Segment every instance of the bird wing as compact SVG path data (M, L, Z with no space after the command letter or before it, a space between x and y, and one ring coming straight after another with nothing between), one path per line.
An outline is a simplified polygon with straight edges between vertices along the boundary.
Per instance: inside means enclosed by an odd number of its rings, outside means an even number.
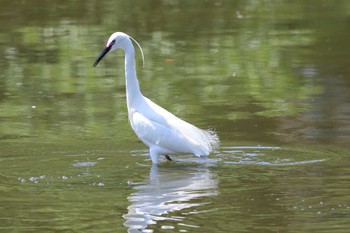
M184 129L181 130L178 128L184 126L176 124L179 120L183 121L177 117L172 119L163 119L159 116L155 117L150 117L138 111L133 111L129 116L130 123L133 129L142 142L143 142L151 148L157 147L159 153L169 154L184 153L193 153L197 155L203 155L207 154L201 148L201 146L198 141L194 140L190 137L183 133Z

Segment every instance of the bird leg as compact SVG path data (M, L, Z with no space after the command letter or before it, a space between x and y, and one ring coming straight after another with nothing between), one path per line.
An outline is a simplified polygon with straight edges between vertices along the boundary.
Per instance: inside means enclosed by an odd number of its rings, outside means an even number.
M172 161L172 160L169 155L165 155L165 157L168 161Z

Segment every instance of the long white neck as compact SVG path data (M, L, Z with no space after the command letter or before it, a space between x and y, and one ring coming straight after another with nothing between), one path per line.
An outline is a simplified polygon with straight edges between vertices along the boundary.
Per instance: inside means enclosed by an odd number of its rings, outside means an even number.
M142 97L142 92L141 94L139 83L137 79L136 71L135 66L135 51L131 41L129 40L125 45L123 49L124 49L125 53L125 71L126 87L126 91L127 105L128 109L132 108L136 103L138 99Z

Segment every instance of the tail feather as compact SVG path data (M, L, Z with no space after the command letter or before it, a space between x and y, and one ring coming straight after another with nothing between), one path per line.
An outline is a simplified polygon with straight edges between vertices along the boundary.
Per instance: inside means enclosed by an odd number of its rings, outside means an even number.
M195 155L200 156L207 156L214 150L218 147L220 143L218 135L217 135L213 129L204 130L196 128L199 130L198 137L200 134L200 137L198 139L197 137L199 148L196 149L196 151Z
M218 148L220 144L220 142L219 138L214 129L207 129L209 130L205 130L206 138L207 138L210 145L210 151L212 151Z

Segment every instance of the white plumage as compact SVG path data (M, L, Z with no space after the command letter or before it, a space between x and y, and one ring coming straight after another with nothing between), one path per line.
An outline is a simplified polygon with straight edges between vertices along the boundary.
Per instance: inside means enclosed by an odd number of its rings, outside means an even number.
M157 164L159 155L163 155L170 159L169 155L190 153L199 156L207 156L218 146L219 142L218 135L211 130L202 130L179 118L163 108L159 106L146 97L142 95L136 75L135 64L135 53L131 38L139 46L142 52L140 45L132 38L126 34L121 32L116 32L111 35L106 46L94 63L94 67L98 64L101 59L110 51L120 48L125 51L125 68L126 90L128 114L129 120L132 128L141 141L149 147L151 159L153 163Z

